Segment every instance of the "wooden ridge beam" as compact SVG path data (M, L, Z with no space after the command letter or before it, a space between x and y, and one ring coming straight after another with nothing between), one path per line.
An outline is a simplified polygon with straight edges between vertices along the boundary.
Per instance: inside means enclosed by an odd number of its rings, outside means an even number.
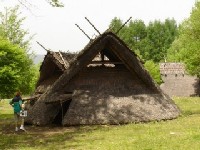
M93 61L89 64L123 64L123 62L119 62L109 61Z

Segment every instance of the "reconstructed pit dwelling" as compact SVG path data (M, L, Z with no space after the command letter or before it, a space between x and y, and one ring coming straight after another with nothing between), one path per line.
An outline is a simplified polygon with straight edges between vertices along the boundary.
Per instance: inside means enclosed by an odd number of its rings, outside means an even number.
M44 125L56 123L68 126L69 125L109 124L123 124L135 122L146 122L154 120L158 120L173 119L179 116L180 111L173 101L166 95L162 91L154 82L150 75L144 68L136 54L127 47L127 45L112 32L106 32L94 39L77 55L69 62L63 73L58 68L58 78L52 82L52 85L47 89L45 85L42 89L46 89L37 100L33 106L32 105L28 111L28 116L26 119L26 123L38 125ZM46 66L46 70L55 74L56 70L52 71L55 68ZM42 83L41 77L38 83ZM42 66L45 67L45 62Z

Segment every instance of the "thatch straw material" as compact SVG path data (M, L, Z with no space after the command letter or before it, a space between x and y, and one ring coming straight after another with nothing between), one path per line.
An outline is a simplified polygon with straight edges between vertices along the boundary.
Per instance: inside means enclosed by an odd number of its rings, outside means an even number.
M199 96L200 94L200 81L198 77L189 75L186 71L183 63L168 62L166 63L160 63L160 71L162 79L165 82L160 85L160 86L163 91L171 97L177 96L180 97Z
M70 62L71 62L76 55L76 54L67 53L59 52L48 51L48 52L45 56L44 60L41 65L40 70L40 79L38 81L37 85L38 87L41 83L42 82L46 80L47 78L57 76L56 79L51 79L52 82L48 83L47 84L47 85L51 85L52 83L53 82L58 79L58 78L67 68L65 67L68 67ZM63 61L64 58L64 63ZM64 65L66 64L67 66Z
M46 55L45 56L40 68L40 76L36 86L36 88L33 95L30 97L25 98L24 100L28 100L27 102L27 106L29 110L39 98L39 97L47 91L53 84L63 73L69 66L69 64L73 59L76 55L76 54L67 53L59 52L48 51Z
M116 95L112 95L106 90L101 90L101 92L93 90L88 91L84 90L79 90L75 91L73 96L73 100L70 105L70 109L67 112L63 120L64 125L95 124L121 124L135 122L145 122L155 120L171 119L175 118L179 115L179 111L177 111L177 107L171 104L174 102L168 100L168 98L163 96L159 94L154 94L148 95L144 94L134 95L130 90L128 95L116 97Z

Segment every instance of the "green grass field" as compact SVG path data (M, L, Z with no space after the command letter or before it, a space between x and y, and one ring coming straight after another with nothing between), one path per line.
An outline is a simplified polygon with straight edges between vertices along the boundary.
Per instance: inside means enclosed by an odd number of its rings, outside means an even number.
M123 125L113 126L90 126L68 127L54 127L52 126L46 127L26 126L27 132L14 132L14 125L12 122L12 109L9 105L7 100L0 101L0 149L9 149L30 150L34 149L49 150L57 149L78 150L90 150L88 149L101 150L200 150L200 98L174 98L175 103L181 108L182 114L179 118L172 120L157 122L144 123Z

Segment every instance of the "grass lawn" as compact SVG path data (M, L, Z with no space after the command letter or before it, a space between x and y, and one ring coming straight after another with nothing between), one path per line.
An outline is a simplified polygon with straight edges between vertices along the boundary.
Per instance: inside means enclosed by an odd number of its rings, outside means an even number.
M39 149L44 150L62 149L73 150L87 150L91 149L108 150L196 150L200 149L200 98L174 98L175 103L179 106L182 111L182 115L177 119L165 121L145 123L111 126L101 125L103 126L89 126L67 127L54 127L52 126L46 127L26 126L27 132L14 132L14 126L12 118L12 109L9 105L7 100L0 101L0 149L9 149L30 150L34 149L35 150Z

